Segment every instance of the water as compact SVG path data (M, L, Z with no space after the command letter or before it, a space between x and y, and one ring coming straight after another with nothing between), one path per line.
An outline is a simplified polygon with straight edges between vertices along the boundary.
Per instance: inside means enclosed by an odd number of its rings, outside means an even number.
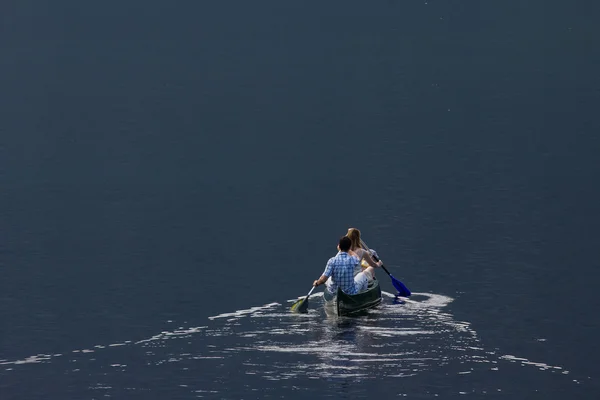
M598 127L599 84L595 66L600 58L589 39L598 33L591 8L582 2L544 3L347 2L340 4L220 2L87 4L66 1L49 7L33 1L2 5L0 127L0 399L191 398L455 397L498 398L596 398L600 392L597 371L599 325L597 315L599 191ZM389 267L415 294L403 304L395 302L389 277L378 272L386 298L380 307L359 318L330 318L323 312L320 295L312 296L309 315L289 314L290 303L307 292L334 251L337 240L350 226L356 226Z
M20 378L27 364L53 364L50 370L40 367L53 384L65 388L84 387L91 397L110 397L145 398L159 394L170 398L203 397L231 398L287 396L300 398L313 395L367 397L375 393L385 396L435 397L461 394L496 395L503 393L513 395L521 388L509 382L494 379L498 376L509 377L515 373L540 385L552 384L561 392L571 384L581 384L564 367L545 364L513 355L499 353L498 349L487 348L469 322L457 320L445 309L453 299L446 296L416 292L412 299L395 301L392 293L384 293L386 298L383 305L365 315L354 318L326 317L320 301L311 300L312 308L308 314L292 314L287 305L273 303L213 316L202 326L179 326L136 341L93 345L88 348L71 350L68 354L39 354L19 360L5 361L1 364ZM177 326L176 321L165 321L171 326ZM44 397L45 388L37 394ZM383 385L378 388L373 381Z

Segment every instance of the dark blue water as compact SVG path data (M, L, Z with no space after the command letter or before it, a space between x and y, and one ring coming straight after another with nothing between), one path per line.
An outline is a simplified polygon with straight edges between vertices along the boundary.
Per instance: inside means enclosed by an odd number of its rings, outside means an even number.
M545 399L598 398L599 276L600 132L600 93L597 6L588 2L445 2L441 1L304 3L300 2L57 2L19 1L0 4L0 399L187 399L452 397ZM289 314L290 303L307 292L349 226L358 227L395 276L415 292L404 304L395 303L389 277L378 272L386 296L381 307L357 318L330 318L323 312L321 296L311 297L309 315Z

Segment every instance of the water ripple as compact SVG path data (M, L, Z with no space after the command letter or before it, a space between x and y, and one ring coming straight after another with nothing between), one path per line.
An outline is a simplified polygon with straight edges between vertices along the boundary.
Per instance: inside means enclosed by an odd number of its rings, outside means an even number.
M409 299L398 300L394 295L384 292L385 299L380 306L359 317L338 317L327 315L322 306L322 293L311 296L310 309L307 314L296 314L289 312L289 304L272 303L209 317L210 324L162 331L146 338L92 346L62 353L34 355L17 360L1 360L5 373L11 373L27 364L47 364L61 362L64 370L71 374L85 373L90 376L89 390L117 391L120 381L116 374L131 374L130 370L148 369L141 374L165 374L163 369L177 367L181 372L204 370L202 380L179 382L177 390L187 391L195 396L209 396L222 391L223 371L233 366L245 376L271 381L297 381L301 379L338 379L367 380L389 378L409 379L436 371L448 371L456 376L466 376L478 371L499 371L503 365L518 364L565 375L570 373L565 368L510 355L500 355L497 349L489 349L481 341L469 322L456 320L446 307L453 301L452 297L428 293L416 293ZM120 389L138 393L147 393L148 388L128 384Z

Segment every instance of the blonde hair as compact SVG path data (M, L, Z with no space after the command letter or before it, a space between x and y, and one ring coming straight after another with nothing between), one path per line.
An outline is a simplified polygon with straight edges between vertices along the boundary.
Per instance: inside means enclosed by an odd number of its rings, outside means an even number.
M360 231L358 229L354 228L349 228L347 233L346 236L350 239L352 243L351 248L353 250L360 248L362 248L361 241Z

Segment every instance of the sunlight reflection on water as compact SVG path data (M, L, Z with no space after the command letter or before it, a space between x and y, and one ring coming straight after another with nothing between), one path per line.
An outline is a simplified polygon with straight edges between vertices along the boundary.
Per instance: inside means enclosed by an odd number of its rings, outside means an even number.
M205 374L206 381L180 385L181 389L191 390L198 396L219 392L219 369L236 364L238 370L246 376L272 381L282 381L298 379L346 379L363 380L387 378L408 378L447 367L454 375L467 375L479 370L498 371L503 363L517 363L563 374L570 373L563 368L510 355L500 355L496 349L486 349L469 322L456 320L445 308L454 299L439 294L417 293L399 304L392 294L383 292L385 298L380 306L359 317L340 317L327 315L322 306L322 292L313 295L309 312L305 314L289 313L289 305L273 303L209 317L210 324L192 327L181 326L175 329L163 331L144 339L92 346L88 349L70 350L68 357L61 354L39 354L19 360L4 360L0 363L8 372L23 364L48 364L63 361L78 364L72 372L92 370L91 362L97 362L98 352L104 353L104 367L123 373L131 369L148 368L180 364L183 371L196 370L213 371ZM118 384L109 380L91 385L88 389L108 391ZM127 362L117 362L115 358L124 358L123 354L117 354L119 348L132 350L136 355Z

